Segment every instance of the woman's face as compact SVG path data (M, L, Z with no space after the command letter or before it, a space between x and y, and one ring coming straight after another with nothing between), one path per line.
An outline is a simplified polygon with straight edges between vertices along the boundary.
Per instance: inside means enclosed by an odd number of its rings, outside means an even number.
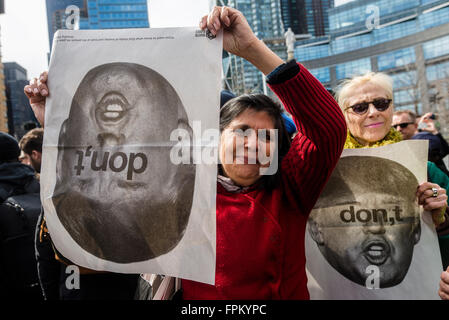
M220 146L220 159L224 173L228 177L241 186L249 186L256 182L261 176L260 169L265 168L270 166L271 160L263 161L271 156L275 141L270 140L270 129L275 129L273 119L265 112L260 112L249 109L245 111L231 121L231 122L223 131L221 135Z
M372 103L364 114L357 114L350 108L345 111L345 117L349 130L356 140L363 145L376 142L384 138L390 130L392 122L393 110L392 104L384 111L378 111ZM361 102L370 102L379 98L388 98L385 90L379 86L369 82L367 83L349 90L347 102L344 108L347 108Z

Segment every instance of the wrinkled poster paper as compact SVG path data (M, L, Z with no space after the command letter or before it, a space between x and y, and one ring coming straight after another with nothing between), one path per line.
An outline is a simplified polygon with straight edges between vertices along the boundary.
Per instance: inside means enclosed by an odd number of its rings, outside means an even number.
M437 291L442 265L437 237L430 213L424 211L418 206L414 196L418 184L427 181L427 159L428 141L409 140L377 148L344 150L335 170L311 213L306 229L306 250L308 285L311 299L439 299Z
M51 95L47 102L42 179L42 198L49 230L56 247L65 257L78 265L97 270L125 273L151 273L168 275L213 284L215 277L215 233L216 163L201 161L201 151L216 157L216 144L202 138L206 129L218 129L221 70L222 35L210 40L204 32L195 28L167 28L163 29L147 29L59 31L55 37L48 82ZM181 149L188 153L173 152L173 146L181 144L202 145L194 150L189 147Z

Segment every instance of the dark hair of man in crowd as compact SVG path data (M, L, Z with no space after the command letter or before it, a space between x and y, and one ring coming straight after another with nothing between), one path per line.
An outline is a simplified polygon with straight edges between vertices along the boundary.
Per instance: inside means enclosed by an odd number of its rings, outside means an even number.
M290 147L291 141L284 124L284 120L282 118L282 109L280 104L264 94L245 94L229 100L220 110L220 133L237 117L245 111L248 110L252 110L258 112L266 112L272 119L274 124L274 128L278 130L278 140L276 146L278 154L278 159L272 159L277 162L279 166L282 162L282 159L287 153ZM275 175L265 175L261 177L261 186L266 189L273 189L278 182L280 175L280 166ZM220 164L219 169L220 174L224 173Z
M26 133L22 138L19 143L20 148L26 153L26 154L31 155L32 151L35 150L42 153L43 135L44 130L41 128L35 128Z

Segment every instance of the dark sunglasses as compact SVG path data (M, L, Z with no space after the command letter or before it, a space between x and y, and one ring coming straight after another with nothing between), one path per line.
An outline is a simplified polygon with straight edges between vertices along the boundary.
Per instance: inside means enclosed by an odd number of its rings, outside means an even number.
M366 113L369 108L369 105L372 103L376 109L380 112L384 111L389 108L389 107L391 103L392 99L379 98L369 102L363 102L355 104L345 109L345 110L350 109L351 109L357 114L361 114L359 115Z
M405 128L409 125L412 124L414 124L414 122L404 122L406 123L395 124L397 125L392 125L393 128L397 128L399 125L399 127L404 129Z

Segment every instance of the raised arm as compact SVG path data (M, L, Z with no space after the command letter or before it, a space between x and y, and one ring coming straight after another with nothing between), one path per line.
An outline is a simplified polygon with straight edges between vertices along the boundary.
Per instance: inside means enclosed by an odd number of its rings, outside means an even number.
M206 28L214 34L223 29L223 47L226 51L246 59L266 75L271 89L278 95L284 106L292 115L299 132L294 141L287 156L283 160L281 166L284 176L290 180L289 184L292 188L307 212L311 209L324 185L337 162L343 149L346 133L346 124L342 113L337 103L317 79L308 72L306 68L292 61L286 64L260 40L255 36L242 13L235 9L227 7L215 7L208 16L203 17L200 24L200 28Z
M291 61L276 70L274 75L270 74L267 78L267 82L282 102L287 111L292 115L298 130L298 134L293 141L289 151L281 163L281 169L284 174L284 178L289 180L295 194L304 208L304 212L309 212L312 208L336 164L342 152L346 135L346 124L340 108L334 99L317 79L303 66Z

